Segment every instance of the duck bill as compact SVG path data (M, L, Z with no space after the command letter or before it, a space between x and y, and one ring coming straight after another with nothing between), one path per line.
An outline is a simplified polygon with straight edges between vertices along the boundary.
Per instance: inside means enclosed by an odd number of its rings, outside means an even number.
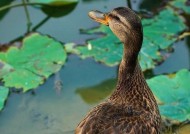
M89 17L93 19L95 21L108 26L109 24L108 20L109 21L108 15L105 13L103 13L99 11L90 11L88 15L89 15Z

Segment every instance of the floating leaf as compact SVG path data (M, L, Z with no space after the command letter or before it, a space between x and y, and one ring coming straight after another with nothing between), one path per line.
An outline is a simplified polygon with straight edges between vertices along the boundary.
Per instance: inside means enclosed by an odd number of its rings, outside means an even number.
M164 60L160 53L159 51L167 48L170 46L177 40L178 34L186 29L183 18L179 15L177 16L175 12L171 8L167 7L165 10L161 11L158 15L151 19L143 19L142 22L144 29L144 37L143 46L139 55L139 59L141 66L143 70L154 68L158 61ZM103 33L106 35L100 38L91 40L87 42L87 45L83 46L79 46L73 47L73 49L69 51L76 54L83 58L92 57L97 61L103 62L107 65L112 66L119 64L120 61L122 57L122 47L123 47L120 42L117 38L111 31L108 27L101 25L100 27L93 29L88 30L87 33Z
M8 95L9 89L5 87L0 86L0 111L3 109L5 100L6 100Z
M171 1L169 4L179 9L182 9L185 13L190 14L190 1L188 0L174 0L175 1Z
M159 107L161 114L162 115L172 120L180 121L181 122L190 119L190 76L190 72L189 71L184 69L185 70L181 70L175 74L171 75L163 75L157 76L147 81L149 85L157 99L160 103Z
M5 85L7 87L23 88L25 92L26 91L30 89L36 88L38 85L43 83L44 79L46 79L52 74L58 71L64 63L66 59L66 53L60 43L46 36L43 36L37 33L35 33L23 39L23 43L21 48L20 49L16 47L11 47L6 51L8 52L1 52L0 55L0 78L2 78Z

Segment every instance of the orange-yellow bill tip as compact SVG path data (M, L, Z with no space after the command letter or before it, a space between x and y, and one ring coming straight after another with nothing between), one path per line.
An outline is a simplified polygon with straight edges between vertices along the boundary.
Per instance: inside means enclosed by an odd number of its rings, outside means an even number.
M105 25L109 25L109 21L108 23L109 20L107 15L99 11L90 11L88 14L90 18L91 18L97 22L98 22Z

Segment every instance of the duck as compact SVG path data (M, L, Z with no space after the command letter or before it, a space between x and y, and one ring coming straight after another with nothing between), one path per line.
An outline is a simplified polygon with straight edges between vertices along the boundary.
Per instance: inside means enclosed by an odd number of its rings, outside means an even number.
M75 134L161 134L161 118L157 103L155 98L152 92L147 83L138 61L138 55L142 46L143 38L143 27L141 21L139 17L134 11L127 7L117 7L110 12L104 13L100 11L94 10L89 12L89 17L95 21L105 25L109 27L113 33L117 36L123 45L123 53L121 61L119 66L118 71L117 83L115 88L111 95L103 102L93 108L84 118L78 125L75 130Z

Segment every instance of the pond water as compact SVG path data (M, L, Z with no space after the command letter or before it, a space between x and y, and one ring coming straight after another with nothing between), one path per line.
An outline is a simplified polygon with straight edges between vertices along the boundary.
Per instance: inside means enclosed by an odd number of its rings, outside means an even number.
M52 76L41 86L31 92L24 93L12 93L10 94L4 109L0 114L0 132L4 134L66 134L73 133L76 126L88 111L95 105L96 105L110 94L110 89L114 88L115 79L117 75L117 67L108 67L102 64L97 63L91 58L84 60L79 59L76 55L69 55L66 63L62 69L56 74ZM87 15L88 11L95 9L103 11L109 11L115 7L127 5L126 1L122 0L113 1L111 0L100 0L96 1L90 0L79 0L79 2L71 13L66 16L58 18L51 18L43 25L36 30L42 33L50 35L60 41L65 42L69 42L84 43L86 39L93 38L96 36L80 34L79 30L97 26L98 24L90 20ZM27 29L26 24L26 19L23 7L19 7L10 10L0 21L0 43L6 43L17 38L25 33ZM171 73L183 68L187 68L190 69L190 54L189 49L190 43L188 44L186 39L175 44L175 51L169 56L165 62L157 67L153 71L154 74ZM30 16L33 26L37 25L41 21L47 16L38 9L33 7L29 7ZM134 10L139 10L139 7L144 7L149 0L140 1L142 0L137 0L132 2ZM156 3L155 1L155 5L148 5L149 7L155 7ZM190 130L184 127L185 131Z

